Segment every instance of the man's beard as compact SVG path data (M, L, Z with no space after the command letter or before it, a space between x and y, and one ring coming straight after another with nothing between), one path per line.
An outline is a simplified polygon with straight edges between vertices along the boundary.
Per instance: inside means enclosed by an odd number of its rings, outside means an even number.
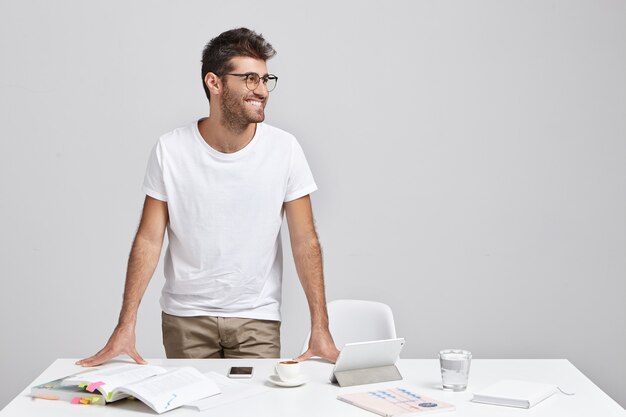
M220 101L221 117L221 124L236 134L240 133L246 130L250 123L261 123L264 119L264 112L257 114L253 114L245 106L241 97L233 94L225 83L221 103Z

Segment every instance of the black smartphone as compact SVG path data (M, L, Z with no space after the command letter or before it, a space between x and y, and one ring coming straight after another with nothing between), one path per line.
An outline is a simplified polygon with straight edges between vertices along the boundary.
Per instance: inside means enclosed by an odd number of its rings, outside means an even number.
M228 373L228 377L233 378L251 378L253 373L253 367L231 367Z

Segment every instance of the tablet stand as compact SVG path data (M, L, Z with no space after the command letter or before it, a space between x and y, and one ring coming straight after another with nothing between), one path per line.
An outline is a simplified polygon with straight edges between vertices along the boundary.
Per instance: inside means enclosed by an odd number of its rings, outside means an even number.
M343 387L366 384L399 380L403 379L399 371L395 365L386 366L339 371L334 373L336 379L339 386Z

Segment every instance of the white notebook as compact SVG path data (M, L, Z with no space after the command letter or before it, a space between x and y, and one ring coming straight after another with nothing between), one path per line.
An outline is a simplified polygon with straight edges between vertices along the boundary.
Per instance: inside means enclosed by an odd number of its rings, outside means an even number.
M523 408L530 408L559 391L557 385L524 381L512 380L503 380L476 393L475 392L472 401L474 402Z

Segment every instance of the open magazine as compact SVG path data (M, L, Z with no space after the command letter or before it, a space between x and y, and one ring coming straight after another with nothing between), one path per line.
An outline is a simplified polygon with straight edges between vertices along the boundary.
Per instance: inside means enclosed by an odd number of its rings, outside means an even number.
M375 413L385 417L391 417L400 416L404 417L413 416L419 416L430 413L449 411L453 411L457 408L452 404L436 400L435 399L417 394L407 389L398 387L389 389L376 390L339 395L337 399Z
M69 399L68 391L77 395L69 401L77 403L100 403L117 401L131 396L142 401L159 414L207 397L221 393L220 389L210 378L191 367L168 369L157 366L149 365L124 364L109 366L78 374L31 388L31 395L36 397L49 398ZM47 384L48 390L43 389Z

